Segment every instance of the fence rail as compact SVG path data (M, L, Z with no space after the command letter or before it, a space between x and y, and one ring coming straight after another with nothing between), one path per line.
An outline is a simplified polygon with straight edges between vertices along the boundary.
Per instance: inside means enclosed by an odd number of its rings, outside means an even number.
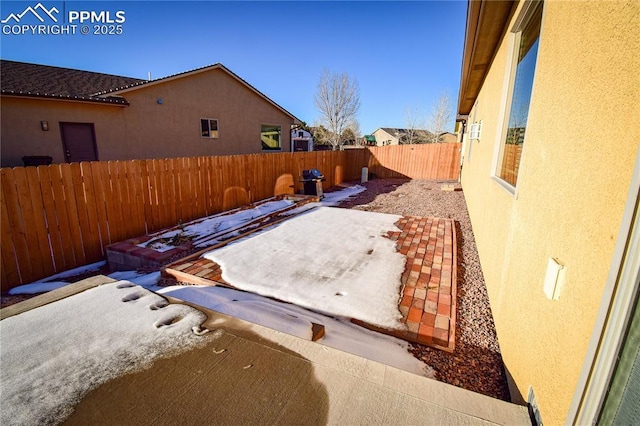
M276 195L301 190L300 176L303 169L318 168L326 177L325 187L360 179L362 166L378 177L399 177L446 180L458 179L460 144L434 144L384 147L343 151L330 151L143 160L90 162L0 169L2 193L1 200L1 291L66 270L105 258L105 248L109 244Z

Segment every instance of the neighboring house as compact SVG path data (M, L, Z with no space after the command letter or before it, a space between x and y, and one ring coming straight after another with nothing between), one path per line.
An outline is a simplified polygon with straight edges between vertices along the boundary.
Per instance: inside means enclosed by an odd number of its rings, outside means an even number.
M458 137L455 133L445 132L440 134L438 138L438 142L443 143L457 143L458 141Z
M638 217L640 122L640 12L639 1L597 2L532 1L506 2L469 1L458 110L459 116L467 121L464 138L462 182L498 334L500 346L514 401L529 401L546 424L612 424L639 424L637 398L640 384L638 284L640 263ZM635 324L630 326L635 307Z
M2 60L0 64L2 167L23 165L22 156L51 156L54 163L96 160L117 160L220 155L291 151L289 128L300 121L290 113L222 65L217 64L150 81L71 69Z
M411 130L407 129L393 128L379 128L372 133L376 141L376 146L382 146L403 144L412 143L426 143L431 142L433 135L432 133L426 130L416 129Z
M295 128L291 130L292 151L313 151L314 140L312 134L309 132L300 128Z

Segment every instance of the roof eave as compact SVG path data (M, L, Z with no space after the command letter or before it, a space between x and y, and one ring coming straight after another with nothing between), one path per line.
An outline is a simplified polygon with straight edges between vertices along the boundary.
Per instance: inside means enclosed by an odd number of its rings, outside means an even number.
M468 0L464 51L462 65L459 97L458 102L458 115L468 115L473 106L491 66L493 60L502 40L508 29L508 25L518 5L518 0Z
M63 101L84 103L99 104L103 105L125 107L130 105L129 102L124 99L118 101L106 98L86 97L81 96L61 95L26 92L7 91L3 90L0 95L4 97L25 98L34 98L44 100Z

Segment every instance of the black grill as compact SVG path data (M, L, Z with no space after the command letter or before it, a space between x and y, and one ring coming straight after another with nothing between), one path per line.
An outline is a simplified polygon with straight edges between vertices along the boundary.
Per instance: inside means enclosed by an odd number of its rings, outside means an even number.
M316 169L310 169L306 170L303 170L302 175L302 177L303 181L314 180L319 180L324 181L325 179L324 175L318 170Z
M302 180L304 187L304 195L310 195L317 196L320 198L324 198L322 183L325 179L324 175L320 171L316 169L309 169L307 170L303 170L302 175Z

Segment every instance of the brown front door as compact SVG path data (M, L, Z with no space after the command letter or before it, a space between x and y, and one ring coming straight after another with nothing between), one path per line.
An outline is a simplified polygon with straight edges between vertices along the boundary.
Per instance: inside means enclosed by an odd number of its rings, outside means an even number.
M61 122L60 127L66 162L94 161L98 160L94 127L94 123L75 123Z

